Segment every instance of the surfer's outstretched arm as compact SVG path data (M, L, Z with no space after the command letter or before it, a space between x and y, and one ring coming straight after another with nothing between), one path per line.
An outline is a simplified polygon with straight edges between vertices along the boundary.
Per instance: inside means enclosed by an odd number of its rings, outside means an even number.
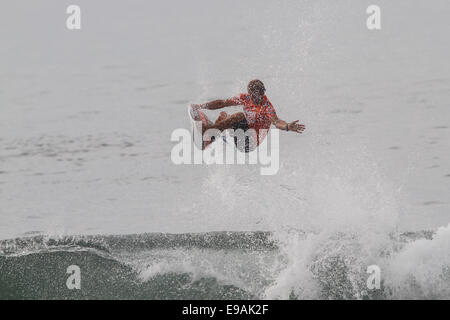
M197 104L191 105L195 108L205 109L212 110L220 109L225 107L237 105L236 104L232 99L227 99L225 100L216 100L202 104Z
M277 128L281 130L289 131L293 131L301 134L305 129L305 126L302 124L298 124L298 120L288 123L286 121L279 119L275 114L271 119L273 125Z

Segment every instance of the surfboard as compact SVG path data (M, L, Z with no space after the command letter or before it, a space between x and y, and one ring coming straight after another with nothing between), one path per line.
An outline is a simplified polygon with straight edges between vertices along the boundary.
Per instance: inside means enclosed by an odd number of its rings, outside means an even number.
M211 123L206 116L201 110L193 108L191 104L188 107L188 114L191 122L192 128L192 136L193 140L197 147L203 150L212 142L210 141L203 141L202 126L205 126Z

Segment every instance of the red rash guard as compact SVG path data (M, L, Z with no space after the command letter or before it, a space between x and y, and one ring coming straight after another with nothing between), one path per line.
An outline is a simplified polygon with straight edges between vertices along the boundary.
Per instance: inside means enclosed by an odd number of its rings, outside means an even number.
M264 138L272 123L271 118L276 115L275 110L271 103L265 94L260 105L254 104L251 99L249 94L242 93L235 97L231 99L236 105L242 105L244 114L247 122L250 129L254 129L259 137L260 133L260 129L265 129L266 133L261 133L260 139L258 139L258 146Z

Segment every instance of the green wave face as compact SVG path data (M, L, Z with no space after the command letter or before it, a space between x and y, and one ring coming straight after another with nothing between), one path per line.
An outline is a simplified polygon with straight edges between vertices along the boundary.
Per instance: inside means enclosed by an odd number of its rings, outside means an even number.
M437 241L445 241L446 231L436 236L429 232L409 233L391 237L388 245L375 254L368 251L357 235L338 233L325 237L296 232L296 243L286 244L269 232L221 232L190 234L151 234L104 236L77 236L55 237L40 236L0 241L0 299L242 299L381 299L404 298L444 299L450 297L450 266L446 264L445 250L441 252L441 258L429 260L431 264L422 271L418 270L406 275L399 274L403 261L419 260L422 253L443 248ZM381 288L371 291L366 288L366 266L375 262L379 263L382 271ZM69 289L67 282L70 276L68 268L74 265L80 269L80 289ZM423 280L423 275L434 277ZM307 253L306 248L313 248Z

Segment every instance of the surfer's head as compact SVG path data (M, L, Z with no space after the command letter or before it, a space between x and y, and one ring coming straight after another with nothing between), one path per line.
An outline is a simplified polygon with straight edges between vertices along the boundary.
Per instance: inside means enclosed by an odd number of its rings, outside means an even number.
M251 80L248 85L247 90L248 88L248 94L250 95L251 99L254 104L261 104L264 96L265 90L264 83L263 85L262 81L256 79L257 80Z

